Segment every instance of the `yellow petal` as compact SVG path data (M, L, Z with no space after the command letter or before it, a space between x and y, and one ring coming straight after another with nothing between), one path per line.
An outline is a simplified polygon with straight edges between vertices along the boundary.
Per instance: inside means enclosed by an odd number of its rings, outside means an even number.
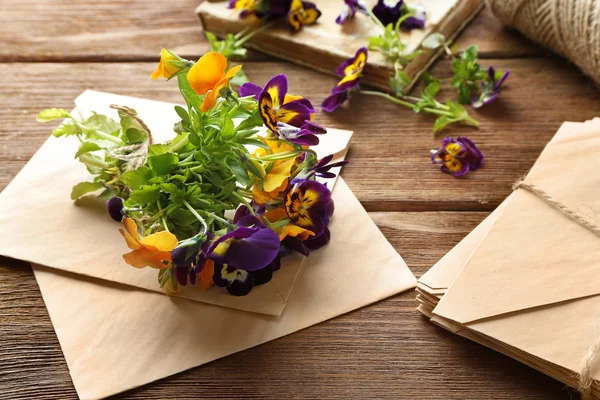
M284 104L286 104L290 102L298 100L302 100L303 98L302 96L287 94L286 94L284 98Z
M163 72L164 68L162 59L161 59L155 71L150 74L151 78L155 80L163 76Z
M137 229L137 225L134 220L130 218L125 218L127 219L123 220L123 224L125 227L127 231L135 241L139 243L139 235Z
M266 218L270 223L276 222L283 219L287 216L285 211L283 208L279 208L267 212L264 214L264 218Z
M214 262L211 260L207 260L203 268L198 277L200 281L200 287L204 290L206 290L213 286L213 282L212 278L214 273Z
M263 190L267 192L271 192L280 187L283 182L290 176L292 167L295 163L295 158L293 158L288 160L273 168L267 175L263 183Z
M242 67L242 65L238 65L233 67L223 76L228 80L234 77L239 71Z
M205 94L216 86L223 77L227 66L227 60L222 54L215 52L210 52L203 55L190 70L187 75L188 81L194 90L199 94Z
M161 257L162 253L157 252L143 248L136 250L129 253L123 255L123 259L130 265L136 268L142 268L149 267L153 268L160 269L168 268L169 266L161 262Z
M125 239L128 247L133 250L134 250L138 249L142 247L137 240L136 240L129 234L123 231L123 229L119 229L119 231Z
M206 112L213 108L216 104L218 96L219 93L213 90L207 93L200 107L202 112Z
M162 231L150 235L142 239L140 243L147 248L155 249L161 252L169 252L175 248L178 244L177 237L171 233L166 231Z

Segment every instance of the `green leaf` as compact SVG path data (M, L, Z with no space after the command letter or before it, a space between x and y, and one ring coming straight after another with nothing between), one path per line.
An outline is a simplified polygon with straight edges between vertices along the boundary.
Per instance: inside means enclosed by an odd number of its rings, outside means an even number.
M430 96L431 98L435 98L435 96L439 93L440 89L440 85L439 81L433 81L427 85L424 91L426 95Z
M243 186L247 186L250 182L248 172L245 166L237 160L231 159L227 159L226 164L230 170L236 177L238 182Z
M140 186L148 184L149 180L156 176L156 173L149 169L148 167L143 166L134 170L124 173L121 177L121 179L125 184L133 189L138 189Z
M94 151L101 150L102 148L97 144L93 142L83 142L76 153L74 158L77 158L82 154Z
M478 57L478 46L476 45L472 45L468 47L467 47L463 53L461 54L461 58L468 61L477 61Z
M270 151L270 147L268 145L261 141L256 139L242 139L237 142L243 145L249 145L258 147L263 148Z
M40 112L36 117L36 122L46 122L54 120L67 118L70 117L70 113L66 109L52 108L51 109L47 109Z
M426 85L428 85L433 82L438 82L439 84L439 80L430 74L429 72L425 71L421 76L421 78Z
M110 188L106 188L102 193L97 196L98 200L105 201L106 201L116 196L117 196L117 192L114 189Z
M179 106L176 106L174 107L176 112L185 124L189 125L190 123L190 118L187 112L183 107Z
M142 205L156 202L159 199L160 193L158 186L154 185L149 186L144 186L131 192L129 198L134 201Z
M439 33L433 33L425 38L421 43L421 47L423 47L429 49L436 49L444 45L445 42L445 38L443 34Z
M135 128L128 128L125 133L127 140L128 143L133 144L140 143L144 141L147 137L147 135L145 132Z
M169 153L159 155L155 156L150 156L147 161L150 168L154 171L159 175L166 175L170 173L172 169L179 161L179 157L173 154Z
M469 85L462 83L459 87L458 98L459 96L459 102L462 104L469 104L471 101L471 91L468 86Z
M249 79L245 72L241 68L236 75L230 80L231 85L239 87L245 83L249 82ZM239 49L244 51L235 51L234 54L239 57L242 58L246 56L246 49Z
M104 115L93 112L92 116L85 120L84 123L87 127L96 129L114 136L118 136L121 127L120 124L111 118Z
M94 192L101 189L105 188L105 184L98 182L81 182L74 186L71 193L71 200L75 200L90 192Z
M74 135L78 135L83 133L81 129L77 124L73 123L64 123L63 121L63 123L53 130L52 133L55 137L67 136Z
M148 151L149 156L155 156L160 155L171 152L171 150L169 146L162 144L154 144L149 146Z
M224 118L223 128L221 130L221 134L225 140L232 138L235 134L236 132L234 126L234 124L232 118L228 115L227 114Z

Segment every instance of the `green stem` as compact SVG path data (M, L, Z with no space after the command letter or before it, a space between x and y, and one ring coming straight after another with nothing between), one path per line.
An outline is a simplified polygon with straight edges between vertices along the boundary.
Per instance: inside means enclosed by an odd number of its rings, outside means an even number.
M236 191L232 192L232 193L234 196L235 197L243 203L252 214L252 215L256 216L256 214L253 208L247 200L241 195Z
M82 154L78 157L81 162L87 166L94 166L99 168L106 169L108 166L108 164L104 163L102 160L95 157L88 153L83 153L85 154Z
M375 96L382 97L392 102L405 107L412 109L414 109L415 105L406 101L400 99L383 92L374 91L362 90L361 89L360 94L365 94Z
M228 226L229 225L231 225L231 223L225 219L220 217L215 214L214 213L201 210L203 213Z
M111 135L107 133L97 130L94 129L94 135L104 140L106 140L112 142L121 146L124 144L122 140L117 137ZM74 120L79 127L87 134L88 131L90 131L90 128L83 124Z
M368 14L372 21L376 23L384 32L386 28L385 27L382 23L374 14L370 8L371 7L366 7L366 10Z
M374 91L367 91L363 90L359 93L364 94L371 95L385 98L392 102L403 106L412 109L416 108L414 104L408 102L390 95L386 93ZM424 107L423 111L433 114L444 116L452 117L455 115L448 111L435 109L430 107Z
M273 161L286 159L294 157L299 155L306 151L293 150L295 151L288 151L271 155L269 155L257 158L255 157L249 157L257 161Z
M203 233L207 233L208 231L208 227L206 222L190 204L185 200L182 201L182 202L195 217L200 221L203 226L204 231L203 232Z
M236 47L242 47L244 44L246 42L254 36L259 33L273 26L274 24L275 23L270 23L264 25L249 33L249 34L242 38L238 40L235 44Z
M189 142L189 137L188 139L189 133L185 132L185 137L176 144L173 146L171 146L171 150L174 152L176 152L181 149L185 147Z

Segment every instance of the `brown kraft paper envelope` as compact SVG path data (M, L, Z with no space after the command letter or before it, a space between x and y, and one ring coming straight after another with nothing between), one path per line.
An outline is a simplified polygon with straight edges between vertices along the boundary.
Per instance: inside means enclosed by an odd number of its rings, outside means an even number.
M119 282L114 279L129 276L118 274L119 270L135 270L117 259L126 248L121 243L110 249L106 246L116 234L115 225L92 241L85 236L88 229L97 233L104 221L109 220L101 209L96 214L87 208L63 204L57 199L65 197L70 201L66 187L49 194L41 190L48 179L59 187L70 186L82 177L81 171L76 173L67 168L56 169L55 159L44 153L51 138L0 196L0 228L3 240L0 245L1 255L8 251L22 260L30 248L15 242L18 237L33 244L61 235L75 241L52 241L59 249L46 248L54 261L69 268L39 265L44 259L43 248L29 254L35 255L33 269L77 391L81 399L98 399L124 391L286 335L385 298L415 286L416 280L400 256L387 241L341 178L333 189L336 212L330 224L332 239L328 246L311 254L291 287L286 309L279 316L262 314L232 308L231 303L220 307L206 302L165 295L142 280ZM55 207L46 209L47 216L30 209L36 214L45 230L27 235L31 222L13 198L20 184L34 186L39 201L56 201ZM168 104L87 91L85 101L89 108L103 113L106 106L112 103L126 104L138 110L142 118L154 122L151 111L157 106L163 107ZM163 120L167 109L161 108L161 121L148 124L157 140L162 142L161 131L170 132L172 127ZM82 219L63 220L59 207L73 207ZM98 257L97 270L76 264L90 261L87 251ZM58 159L70 163L74 149L62 140L70 155ZM102 258L116 252L115 264L108 263ZM12 222L21 218L27 221L21 228ZM153 272L144 278L155 281L157 276ZM335 138L336 131L332 129L328 135ZM50 147L60 156L60 148ZM6 229L4 224L11 224L12 232ZM78 235L70 235L69 229L74 230ZM84 212L95 215L87 219ZM99 245L105 252L97 251ZM33 203L25 206L35 208Z
M458 333L511 356L571 386L575 386L583 357L599 336L600 284L597 278L599 238L590 231L562 214L539 197L522 189L515 192L499 218L469 259L457 278L435 309L432 321ZM526 179L544 190L567 206L597 222L600 203L598 195L598 162L593 156L600 148L600 123L596 120L585 124L565 123L543 152ZM600 377L600 372L596 367L592 373L596 380ZM595 393L599 390L596 381L593 388Z

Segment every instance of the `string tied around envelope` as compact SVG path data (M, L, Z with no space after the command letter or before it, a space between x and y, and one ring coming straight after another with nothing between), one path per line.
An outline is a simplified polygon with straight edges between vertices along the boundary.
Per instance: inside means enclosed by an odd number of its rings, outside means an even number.
M142 143L125 146L112 150L109 154L110 157L127 162L126 171L130 171L138 168L145 164L148 154L149 147L152 143L152 136L149 128L137 115L134 111L127 107L120 106L112 104L110 108L118 110L119 114L123 114L135 120L145 132L147 134L147 138Z
M513 190L522 189L526 190L538 196L557 209L563 214L591 231L600 237L600 226L594 223L580 213L571 209L550 195L545 191L534 184L523 180L519 180L513 186ZM578 377L578 389L583 400L587 400L591 399L591 393L593 380L592 375L592 366L600 354L600 336L589 349L583 359L583 365Z

